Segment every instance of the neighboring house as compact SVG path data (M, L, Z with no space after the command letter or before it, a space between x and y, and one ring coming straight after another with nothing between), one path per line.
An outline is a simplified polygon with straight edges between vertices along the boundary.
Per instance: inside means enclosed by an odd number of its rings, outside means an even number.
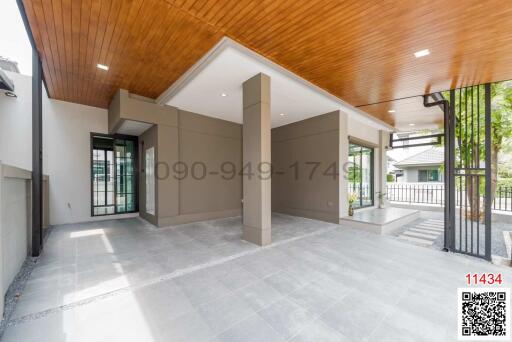
M20 73L18 66L18 63L7 58L0 56L0 69L7 71L18 73Z
M390 174L393 178L392 182L396 182L398 177L401 175L402 171L395 168L394 164L398 161L397 160L388 155L387 158L387 173L389 177ZM391 181L388 177L387 180L388 182Z
M406 182L410 183L421 182L443 182L443 176L441 168L444 162L444 151L442 147L432 147L432 148L421 152L404 159L394 164L394 168L397 170L401 170L403 172L395 171L397 177L397 182Z

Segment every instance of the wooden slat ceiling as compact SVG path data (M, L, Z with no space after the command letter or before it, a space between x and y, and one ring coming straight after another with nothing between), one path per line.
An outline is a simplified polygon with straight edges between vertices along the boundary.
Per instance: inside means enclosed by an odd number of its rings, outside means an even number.
M57 99L106 108L118 87L146 97L156 98L174 82L225 35L233 39L355 106L362 106L467 85L512 78L512 2L508 0L391 0L344 1L324 0L109 0L23 0L29 21L43 64L43 70L50 96ZM429 48L432 54L417 60L413 52ZM108 65L111 69L107 72L96 68L97 63ZM378 117L386 117L385 113L371 111Z

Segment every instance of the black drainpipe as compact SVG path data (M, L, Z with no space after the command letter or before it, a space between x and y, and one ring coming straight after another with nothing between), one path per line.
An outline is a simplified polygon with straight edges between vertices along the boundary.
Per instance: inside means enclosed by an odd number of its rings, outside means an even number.
M454 154L454 147L451 142L452 138L450 127L455 125L450 125L450 102L440 93L433 93L435 94L423 95L423 105L426 107L432 107L439 106L443 112L444 116L444 142L445 166L444 171L445 193L444 224L444 246L443 250L447 251L451 250L450 246L454 243L452 231L453 224L451 223L455 221L454 213L455 203L453 202L455 198L455 193L452 194L452 186L454 179L454 162L452 157ZM429 98L432 98L433 102L429 102Z

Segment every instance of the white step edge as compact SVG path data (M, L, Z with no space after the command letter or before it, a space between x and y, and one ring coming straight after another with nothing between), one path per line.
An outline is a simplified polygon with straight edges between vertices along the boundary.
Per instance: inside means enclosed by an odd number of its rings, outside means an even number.
M444 223L440 224L428 222L421 222L421 224L422 224L438 227L444 227Z
M425 226L425 225L420 224L413 227L417 228L421 228L428 229L435 231L440 231L440 232L444 231L444 228L437 228L429 226Z
M419 228L411 228L407 231L412 231L420 233L428 234L436 237L440 235L441 235L442 232L433 231L425 229Z

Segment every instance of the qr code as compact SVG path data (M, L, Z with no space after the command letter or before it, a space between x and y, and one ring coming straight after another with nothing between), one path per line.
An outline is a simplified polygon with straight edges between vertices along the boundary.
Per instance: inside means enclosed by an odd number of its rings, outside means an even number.
M458 291L459 314L458 327L459 331L458 334L459 340L506 340L510 339L510 318L509 307L510 293L508 288L460 288Z

